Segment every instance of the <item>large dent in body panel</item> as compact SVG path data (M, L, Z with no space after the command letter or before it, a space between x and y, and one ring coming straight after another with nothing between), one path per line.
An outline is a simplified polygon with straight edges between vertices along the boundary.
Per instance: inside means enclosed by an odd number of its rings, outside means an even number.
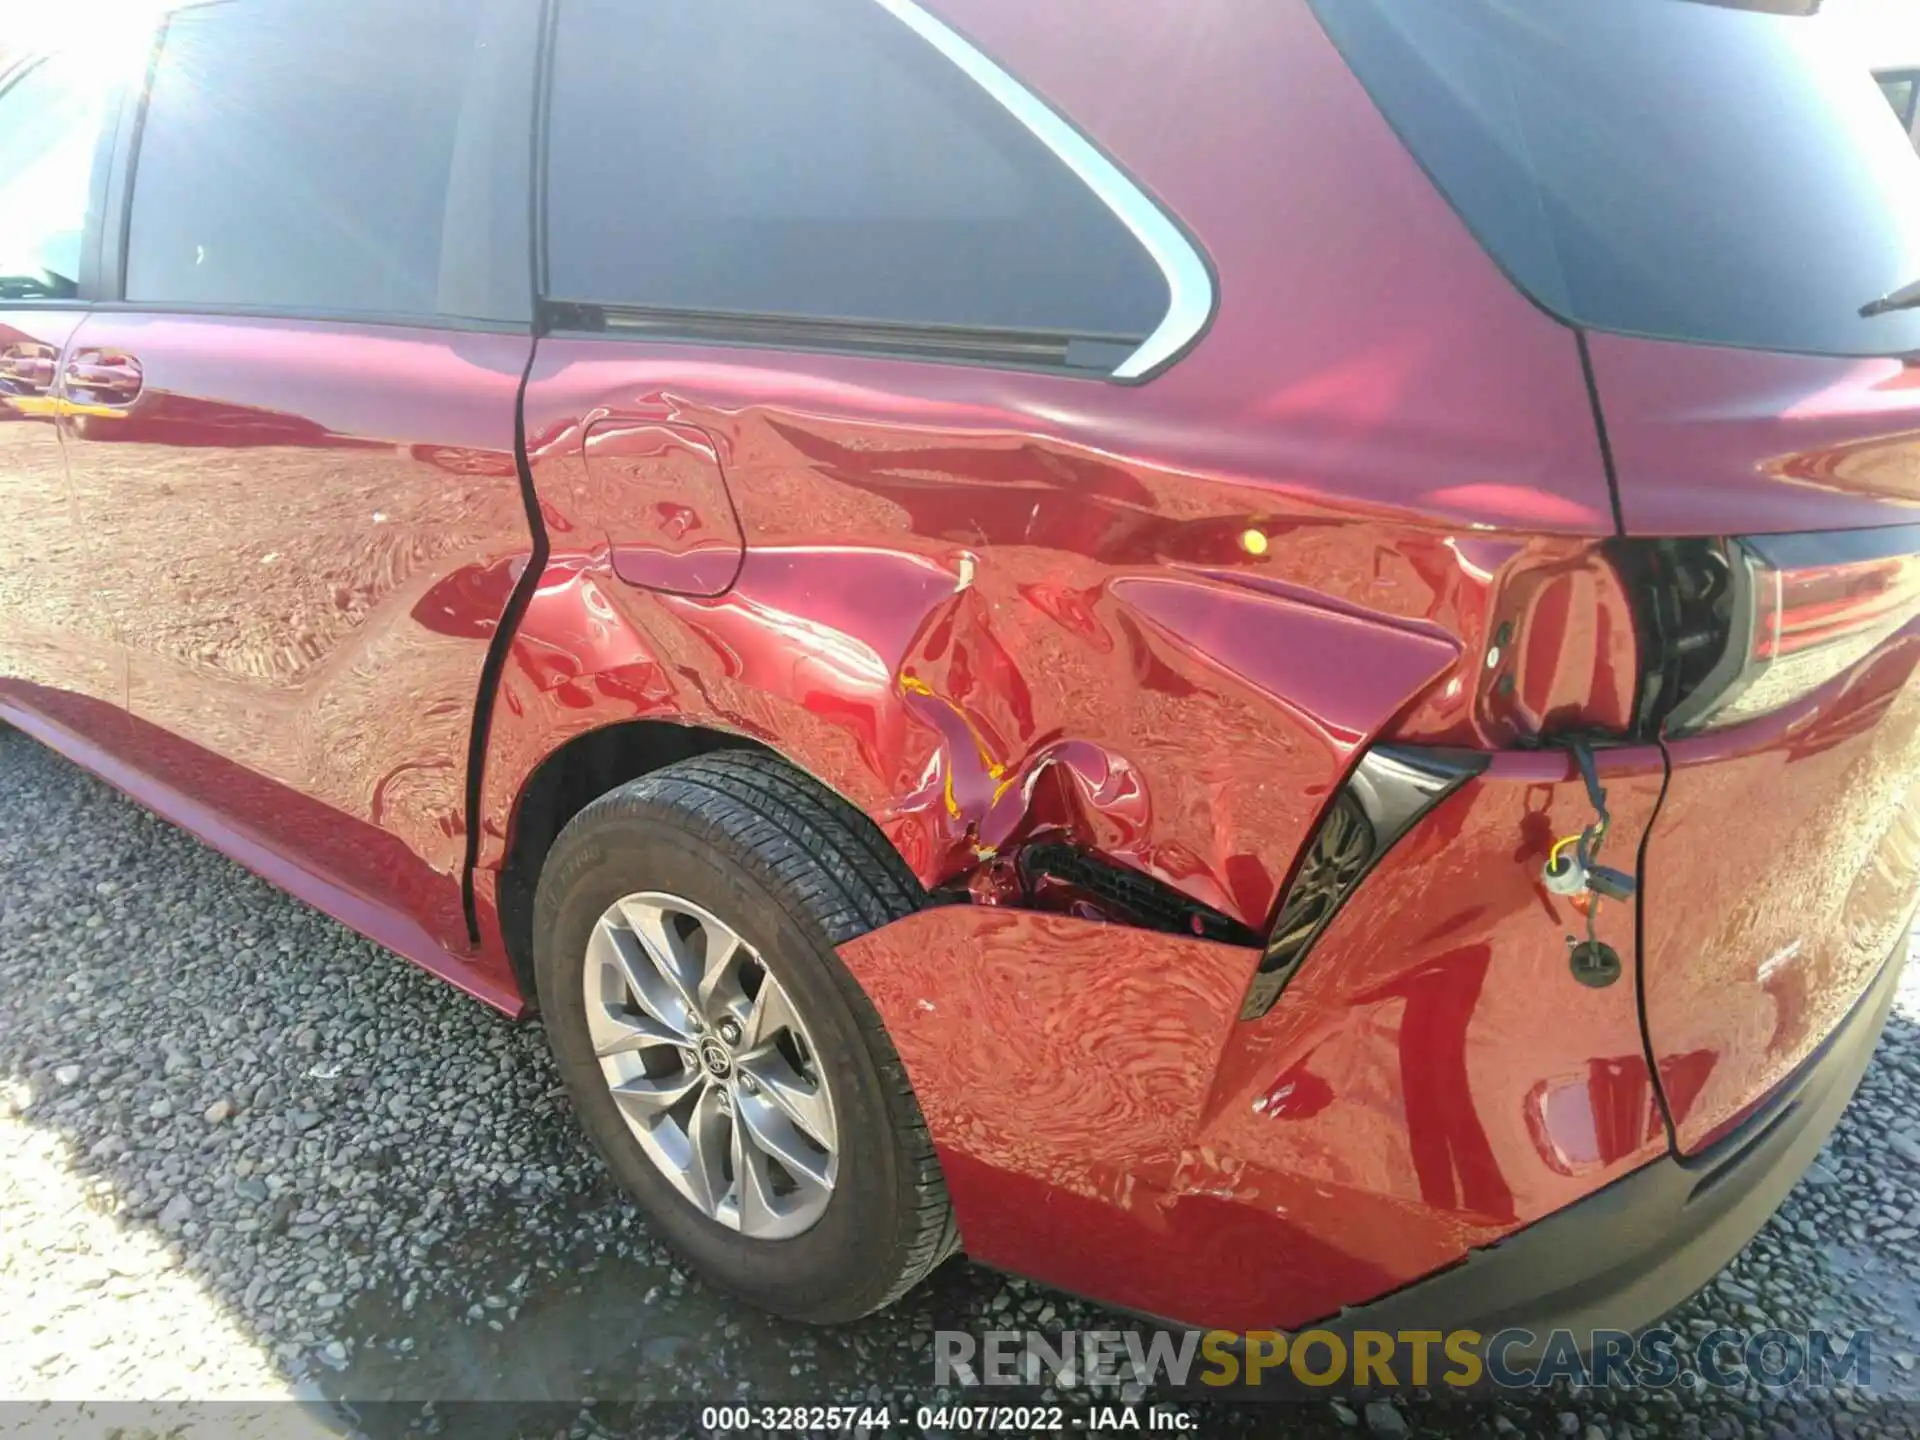
M1021 584L1018 603L996 605L978 586L964 586L926 617L898 680L920 725L904 759L924 752L919 782L883 821L909 856L942 881L1044 829L1183 891L1193 899L1255 928L1264 923L1291 855L1256 854L1240 848L1244 836L1262 825L1261 806L1295 809L1345 769L1347 757L1458 653L1449 643L1197 576L1165 573L1114 578L1065 599L1059 588ZM1364 674L1354 675L1347 663L1358 652L1368 656ZM1275 788L1289 778L1300 787L1282 796ZM1129 693L1133 703L1104 704Z
M572 717L663 719L720 726L763 741L839 790L876 820L929 889L953 884L1021 843L1044 834L1145 874L1252 929L1266 920L1302 829L1361 743L1456 657L1452 643L1197 575L1118 576L1078 588L1060 581L1058 559L1034 550L920 552L870 545L769 547L752 552L729 593L710 600L637 591L613 579L602 558L576 556L550 566L517 636L504 707L512 717L546 710L551 722L528 732L552 748Z
M1102 145L1188 225L1217 264L1224 304L1202 343L1147 386L872 357L551 335L541 338L525 396L529 456L557 564L516 645L490 765L482 865L500 864L519 787L553 749L586 730L649 717L730 731L766 742L871 814L936 885L1046 825L1258 928L1304 839L1364 737L1390 722L1448 643L1483 644L1490 577L1520 548L1583 545L1613 532L1611 502L1574 337L1519 296L1444 204L1301 3L1215 0L1101 33L1097 0L965 0L946 17ZM713 439L749 555L732 590L713 600L676 599L615 584L568 505L586 427L604 420L693 427ZM1470 682L1447 691L1410 740L1470 744ZM1292 647L1337 655L1338 694L1288 659ZM1207 85L1167 88L1168 55L1207 74ZM1246 154L1221 150L1222 132L1260 137ZM613 608L612 620L586 613L588 591ZM1357 616L1350 647L1327 643L1347 620Z

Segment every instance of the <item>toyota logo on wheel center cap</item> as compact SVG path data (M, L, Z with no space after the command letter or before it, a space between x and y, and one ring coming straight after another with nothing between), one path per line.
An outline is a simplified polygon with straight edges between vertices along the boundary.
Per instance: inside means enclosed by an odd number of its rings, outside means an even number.
M699 1049L701 1060L709 1074L718 1080L731 1076L733 1065L731 1053L723 1042L710 1036L702 1040Z

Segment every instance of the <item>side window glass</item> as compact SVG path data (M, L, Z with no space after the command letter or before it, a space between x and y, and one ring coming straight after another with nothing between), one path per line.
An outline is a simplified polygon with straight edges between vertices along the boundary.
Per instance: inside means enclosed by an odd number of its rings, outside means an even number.
M658 310L734 323L743 315L1039 334L1094 342L1096 352L1125 358L1169 316L1170 284L1159 263L1107 201L977 80L877 0L560 0L549 138L548 295L562 303Z
M58 56L36 63L0 92L0 300L65 299L77 296L82 244L107 83L74 59Z
M529 310L527 159L536 7L521 0L392 0L343 8L334 0L229 0L175 11L168 23L147 104L135 169L125 295L132 302L334 313L524 320Z

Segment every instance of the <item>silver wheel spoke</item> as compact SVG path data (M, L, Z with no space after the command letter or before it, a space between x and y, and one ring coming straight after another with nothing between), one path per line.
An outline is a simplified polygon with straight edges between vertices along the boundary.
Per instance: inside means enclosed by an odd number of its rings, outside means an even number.
M628 899L617 907L650 958L658 976L686 1014L697 1017L702 1014L697 994L700 967L675 927L667 911L659 905L642 900Z
M777 1215L771 1178L767 1170L765 1157L747 1140L745 1127L736 1123L733 1128L732 1156L734 1169L739 1227L747 1235L762 1235L773 1227Z
M589 969L596 963L614 966L634 1001L655 1020L679 1036L688 1035L693 1014L683 997L665 980L649 951L631 931L616 924L610 915L597 924L590 944Z
M709 1217L716 1214L728 1189L724 1168L735 1127L723 1106L721 1087L707 1084L695 1105L687 1127L689 1158L683 1173L691 1198Z
M704 1077L697 1071L689 1070L663 1077L637 1076L612 1086L612 1093L620 1108L631 1118L647 1124L681 1103L690 1095L705 1084Z
M770 1048L738 1058L739 1070L753 1078L760 1088L760 1094L772 1101L791 1123L826 1150L833 1151L836 1142L830 1106L824 1093L817 1084L798 1076L779 1050Z
M740 936L718 925L706 925L706 950L703 973L699 983L697 997L702 1012L711 1024L726 1014L735 1014L745 1007L745 997L738 980L739 962L748 953Z
M794 1029L798 1022L784 991L769 971L764 977L749 1014L742 1043L746 1047L757 1049L768 1044L783 1031Z
M832 1091L821 1076L805 1022L765 962L739 933L699 907L669 894L639 893L618 900L603 914L588 943L584 983L588 1032L610 1091L640 1149L700 1212L724 1227L765 1240L785 1239L806 1232L824 1215L837 1179L838 1140Z
M810 1180L824 1188L831 1185L831 1157L810 1144L781 1109L762 1094L748 1095L743 1093L736 1098L736 1123L747 1133L750 1143L778 1162L798 1180Z
M648 1014L617 1014L604 1004L590 1004L587 1013L589 1029L597 1057L604 1058L659 1047L678 1047L685 1044L684 1037L667 1025Z

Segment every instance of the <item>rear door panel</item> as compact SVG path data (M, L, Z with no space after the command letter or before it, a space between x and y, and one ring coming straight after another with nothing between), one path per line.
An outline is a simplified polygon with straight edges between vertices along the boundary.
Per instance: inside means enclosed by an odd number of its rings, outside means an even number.
M529 171L539 7L533 0L396 0L344 10L323 0L277 0L272 4L183 6L168 13L137 112L121 129L111 171L99 302L69 343L60 404L69 482L99 567L94 584L128 648L128 765L144 779L206 803L200 827L236 853L268 855L338 893L326 905L368 930L373 915L416 958L474 949L464 902L469 754L484 665L515 579L533 545L516 462L518 385L531 351Z
M115 729L125 700L125 659L105 610L95 593L96 572L71 504L57 422L57 374L69 340L84 318L83 310L24 307L0 310L0 700L35 710L74 729L101 738L103 729Z
M96 313L83 325L75 346L137 361L145 381L137 397L96 404L78 391L66 422L70 474L101 564L99 590L128 640L131 712L152 742L135 760L145 769L190 791L235 799L236 787L214 779L218 756L322 807L282 803L229 817L302 863L359 891L395 901L444 945L466 943L458 880L464 863L466 759L483 661L529 538L515 459L516 392L532 341L521 335L322 322Z

